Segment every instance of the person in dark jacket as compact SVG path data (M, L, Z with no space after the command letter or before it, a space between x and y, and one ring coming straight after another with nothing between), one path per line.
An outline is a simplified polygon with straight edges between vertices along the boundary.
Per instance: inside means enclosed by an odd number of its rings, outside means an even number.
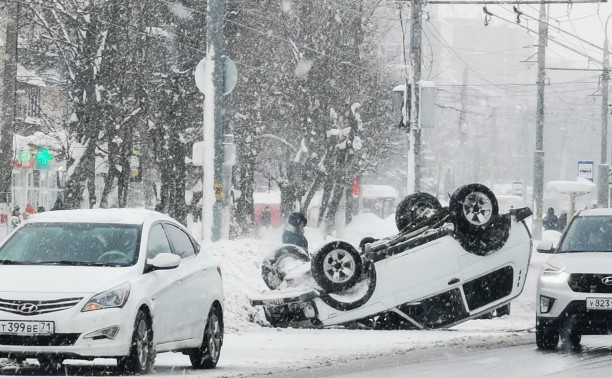
M290 215L288 222L284 229L282 237L282 242L285 244L292 244L298 246L302 248L308 253L308 242L304 235L304 228L307 224L307 220L305 216L301 213L295 212Z
M266 206L260 215L261 226L266 228L271 226L271 212L269 206Z
M554 210L551 206L548 210L548 213L546 217L544 217L543 221L543 225L546 230L559 230L559 222L558 217L554 214Z
M63 203L61 199L59 198L57 198L54 205L51 209L50 211L63 210Z
M566 211L562 211L558 219L558 229L559 231L563 231L565 228L567 224L567 213Z

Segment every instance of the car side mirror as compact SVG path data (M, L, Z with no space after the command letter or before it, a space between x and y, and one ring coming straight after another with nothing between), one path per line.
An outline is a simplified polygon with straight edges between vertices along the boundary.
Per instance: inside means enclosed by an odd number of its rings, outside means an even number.
M169 253L161 253L151 259L148 259L146 265L145 272L149 272L157 270L168 270L177 268L180 265L181 259L178 255L176 255Z
M543 240L538 243L536 248L538 253L545 253L550 254L554 252L553 243L552 241L548 240Z

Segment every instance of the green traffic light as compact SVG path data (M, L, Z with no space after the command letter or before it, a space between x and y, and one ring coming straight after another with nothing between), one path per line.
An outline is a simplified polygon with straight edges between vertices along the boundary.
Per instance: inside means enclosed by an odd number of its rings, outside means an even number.
M39 161L41 165L46 166L50 160L51 161L53 158L54 157L50 154L49 154L48 150L43 148L38 153L36 157L38 161Z

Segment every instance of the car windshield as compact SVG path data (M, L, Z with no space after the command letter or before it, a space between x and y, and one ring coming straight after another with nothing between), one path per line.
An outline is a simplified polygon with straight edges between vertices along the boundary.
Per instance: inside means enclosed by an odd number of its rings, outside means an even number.
M76 265L99 266L128 266L133 265L137 262L140 239L140 226L128 225L105 224L69 223L35 223L26 225L15 233L5 245L0 248L0 265Z
M612 252L612 216L589 216L587 217L579 217L573 221L566 235L558 252L561 253L587 252Z

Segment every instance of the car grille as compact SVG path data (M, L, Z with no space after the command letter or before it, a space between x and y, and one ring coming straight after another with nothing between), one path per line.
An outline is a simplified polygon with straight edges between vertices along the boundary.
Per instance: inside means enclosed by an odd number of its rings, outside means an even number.
M27 336L5 335L0 335L0 345L11 346L73 346L81 334L71 333L69 334L60 334L41 336Z
M607 285L602 282L607 277L612 277L612 274L571 274L568 283L572 291L576 292L587 293L612 293L612 285Z
M1 311L28 316L43 314L65 310L72 308L80 302L83 298L67 298L63 299L39 301L21 300L12 300L0 298L0 311Z

